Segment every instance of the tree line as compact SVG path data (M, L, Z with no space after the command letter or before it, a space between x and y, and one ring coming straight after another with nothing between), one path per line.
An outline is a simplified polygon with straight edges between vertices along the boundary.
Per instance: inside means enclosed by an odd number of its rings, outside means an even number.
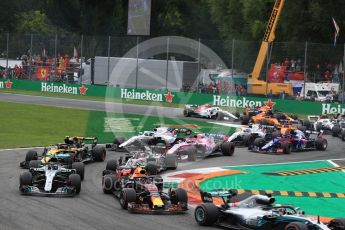
M173 35L214 40L221 40L228 42L234 39L252 41L261 41L275 1L271 0L152 0L151 27L151 37ZM100 1L84 0L19 0L15 1L0 0L0 33L35 33L39 34L72 33L88 35L101 35L126 36L127 26L127 16L128 0L104 0ZM301 42L308 41L318 43L333 43L334 33L333 17L340 27L339 44L345 41L343 33L345 21L345 0L286 0L276 33L276 41L296 41Z

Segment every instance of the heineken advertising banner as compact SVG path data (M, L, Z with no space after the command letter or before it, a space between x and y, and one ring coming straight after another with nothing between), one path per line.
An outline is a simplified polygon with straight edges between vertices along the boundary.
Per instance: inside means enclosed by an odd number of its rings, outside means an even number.
M23 90L41 92L87 96L92 96L103 97L126 100L134 100L182 104L203 104L208 103L213 105L227 108L231 110L241 108L263 106L268 102L267 98L263 98L255 97L219 95L196 93L175 92L154 90L122 88L119 87L107 86L81 85L77 84L70 84L51 82L45 82L25 80L0 80L0 90ZM278 110L290 113L307 114L311 114L316 115L326 113L345 113L345 105L334 103L327 103L304 101L289 100L271 99L275 104L274 108Z

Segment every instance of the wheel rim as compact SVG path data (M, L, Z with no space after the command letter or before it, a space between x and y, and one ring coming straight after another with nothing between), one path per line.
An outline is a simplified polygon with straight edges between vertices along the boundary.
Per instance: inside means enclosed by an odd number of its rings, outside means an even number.
M198 222L203 222L205 218L205 213L203 209L202 208L198 208L195 213L195 217Z

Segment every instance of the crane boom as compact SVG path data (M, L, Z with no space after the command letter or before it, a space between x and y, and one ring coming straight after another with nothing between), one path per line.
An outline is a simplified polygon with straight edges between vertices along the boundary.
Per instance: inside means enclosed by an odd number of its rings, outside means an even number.
M275 40L275 33L276 29L285 1L286 0L276 0L269 20L267 26L260 48L253 70L248 79L248 93L261 94L266 94L266 88L274 93L280 93L284 91L288 94L292 94L292 88L291 84L275 83L270 83L266 86L266 82L259 80L260 75L267 56L269 44Z

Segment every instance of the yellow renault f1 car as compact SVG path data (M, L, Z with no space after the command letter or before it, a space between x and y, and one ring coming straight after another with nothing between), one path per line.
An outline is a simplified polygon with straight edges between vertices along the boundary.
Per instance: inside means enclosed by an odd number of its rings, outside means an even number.
M27 153L24 161L20 163L20 167L25 168L37 168L38 165L52 162L58 162L65 165L70 165L74 162L82 162L84 163L92 161L104 161L106 156L106 150L104 146L97 145L98 140L97 137L89 137L73 136L75 137L65 136L64 143L60 143L53 146L45 147L43 153L39 157L36 150L29 150Z

